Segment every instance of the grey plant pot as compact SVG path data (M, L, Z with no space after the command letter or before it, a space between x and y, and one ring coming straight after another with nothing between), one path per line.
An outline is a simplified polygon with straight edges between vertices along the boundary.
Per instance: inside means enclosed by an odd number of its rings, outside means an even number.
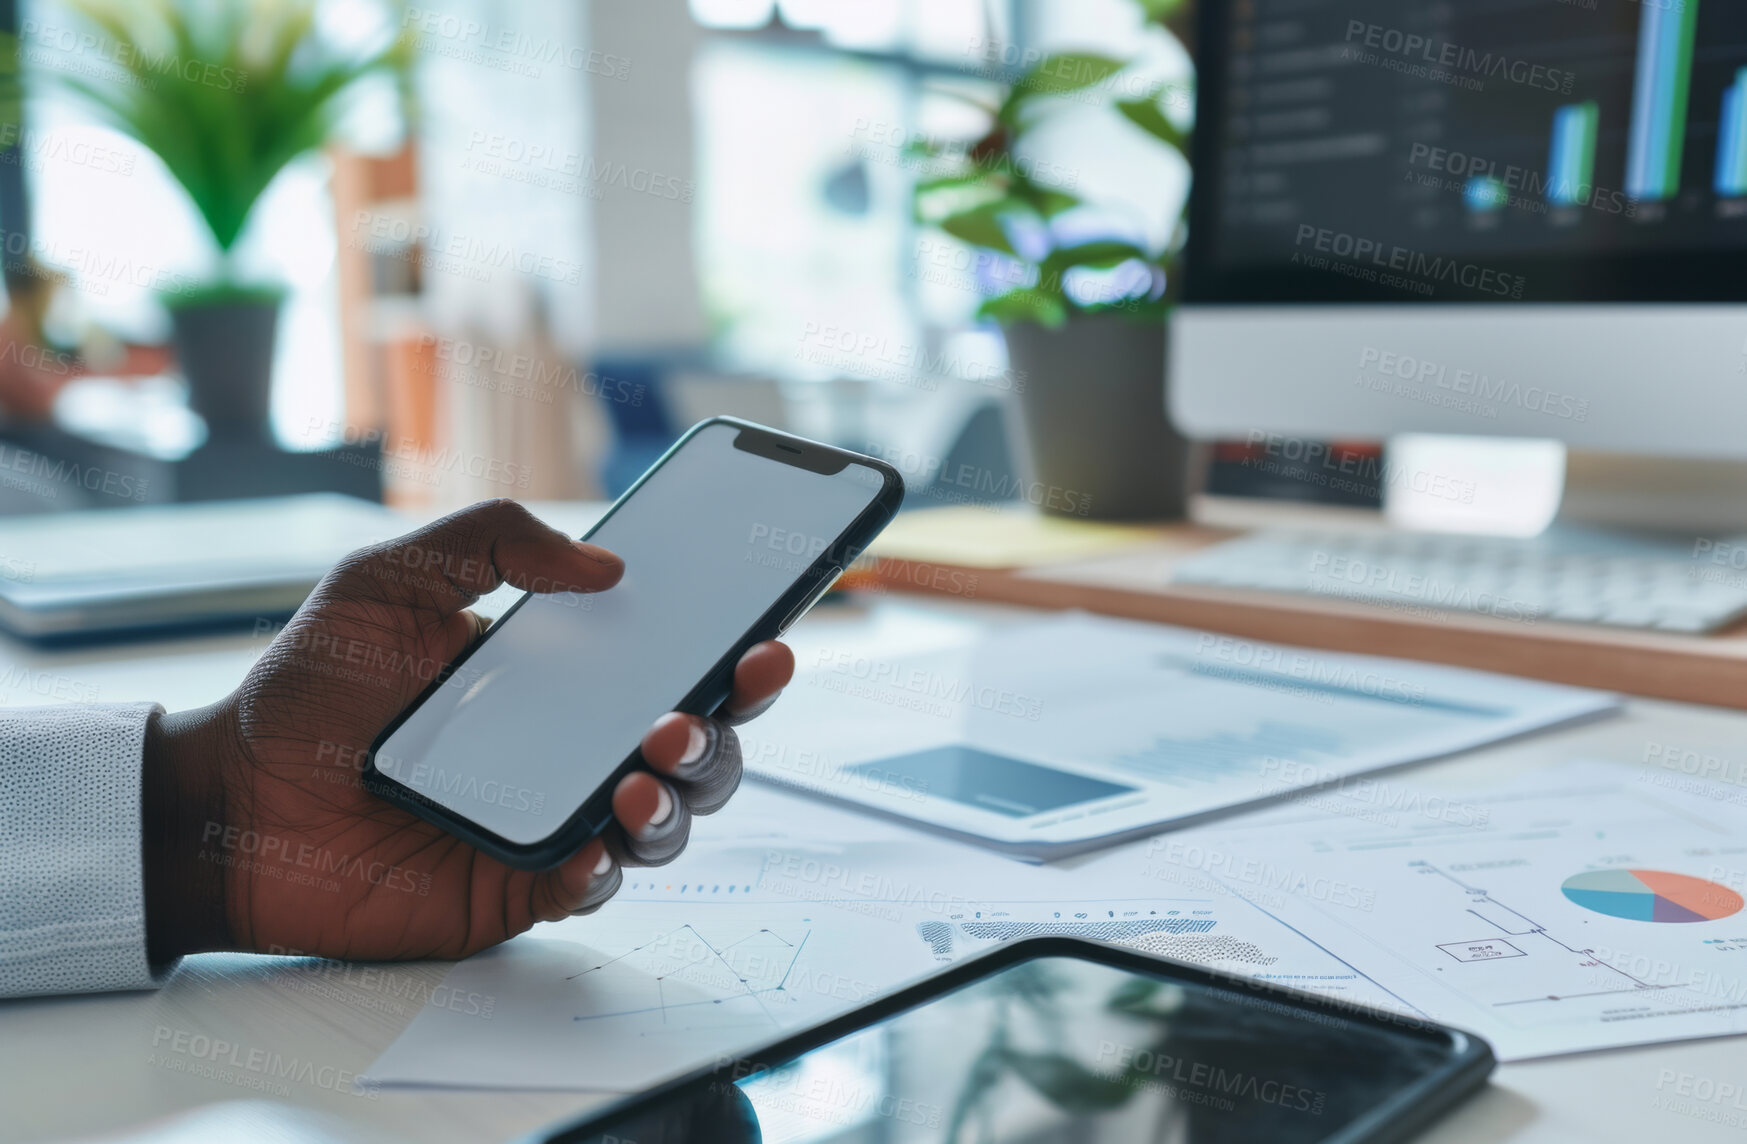
M1167 328L1161 323L1137 321L1114 315L1076 317L1059 329L1019 324L1006 329L1011 369L1022 388L1020 400L1037 482L1044 494L1030 498L1050 513L1094 519L1131 521L1180 519L1186 514L1190 444L1169 425L1164 409Z
M262 297L193 303L171 307L173 344L180 367L188 383L190 407L207 422L210 435L223 438L270 437L271 379L280 299Z

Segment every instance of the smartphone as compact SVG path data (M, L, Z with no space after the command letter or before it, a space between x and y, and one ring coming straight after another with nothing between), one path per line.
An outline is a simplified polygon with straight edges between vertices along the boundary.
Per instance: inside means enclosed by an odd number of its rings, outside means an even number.
M988 1144L1373 1144L1409 1140L1483 1085L1495 1065L1490 1046L1469 1033L1076 938L1051 936L1013 941L836 1019L749 1053L737 1055L556 1128L525 1137L526 1144L598 1144L649 1140L672 1144L745 1144L778 1139L794 1144L890 1141L948 1144L973 1137Z
M618 553L625 561L623 580L605 593L526 593L381 733L362 769L365 786L514 867L538 871L561 863L610 823L612 790L623 776L642 765L638 743L657 718L669 710L710 715L729 697L736 662L753 644L776 637L812 606L896 513L904 491L898 472L878 460L735 419L717 417L694 426L621 496L585 538Z

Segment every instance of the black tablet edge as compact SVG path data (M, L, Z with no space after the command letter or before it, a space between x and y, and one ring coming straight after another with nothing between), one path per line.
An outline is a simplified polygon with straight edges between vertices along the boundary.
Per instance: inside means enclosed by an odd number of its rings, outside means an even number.
M1406 1087L1355 1122L1322 1139L1318 1144L1396 1144L1407 1141L1464 1100L1490 1076L1497 1062L1489 1043L1475 1034L1423 1020L1234 975L1093 940L1062 936L1042 936L1011 941L878 997L864 1005L759 1048L692 1071L548 1129L537 1130L515 1144L578 1144L613 1120L655 1107L678 1091L739 1066L749 1075L777 1068L810 1051L914 1008L1015 964L1044 957L1066 956L1145 974L1168 977L1437 1042L1453 1050L1449 1065Z

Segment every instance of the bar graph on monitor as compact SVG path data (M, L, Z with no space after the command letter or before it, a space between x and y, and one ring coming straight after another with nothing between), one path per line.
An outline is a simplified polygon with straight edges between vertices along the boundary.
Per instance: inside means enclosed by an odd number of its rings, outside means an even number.
M1549 202L1562 206L1587 205L1594 190L1594 169L1600 110L1597 101L1591 100L1560 107L1554 115L1546 192Z
M1699 1L1690 0L1679 5L1644 5L1641 16L1627 163L1626 193L1641 202L1674 198L1679 189Z
M1719 127L1714 188L1720 196L1735 197L1747 196L1747 66L1737 72L1733 83L1726 89L1723 97Z

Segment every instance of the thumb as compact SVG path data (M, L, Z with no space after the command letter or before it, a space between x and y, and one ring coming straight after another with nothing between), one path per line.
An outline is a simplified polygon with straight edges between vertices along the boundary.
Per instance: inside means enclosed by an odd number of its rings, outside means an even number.
M356 552L337 570L340 590L357 589L380 601L430 609L444 615L460 611L502 584L537 593L598 592L614 586L624 573L623 560L604 548L572 539L542 522L516 501L501 499L477 503L400 538Z

